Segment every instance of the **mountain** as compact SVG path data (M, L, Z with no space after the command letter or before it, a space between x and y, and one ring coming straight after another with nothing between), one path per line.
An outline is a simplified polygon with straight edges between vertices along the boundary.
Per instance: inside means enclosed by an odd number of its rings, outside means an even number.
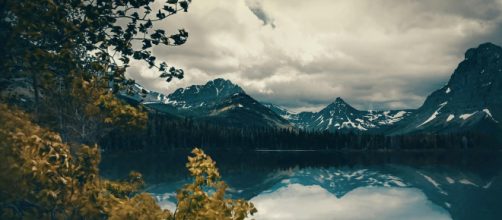
M292 127L289 122L245 93L236 93L226 98L216 105L209 114L200 118L202 120L226 124L231 126L246 127L263 127L286 128Z
M287 120L293 121L297 120L298 114L290 111L285 108L275 105L271 103L262 103L264 106L268 108L275 113L283 118Z
M274 105L266 105L273 111L287 119L297 127L309 130L323 130L347 132L351 131L371 133L383 133L389 135L429 133L458 133L462 132L479 133L493 136L502 132L502 126L500 122L502 118L502 48L491 43L484 43L475 48L469 49L465 54L465 58L458 66L445 86L429 95L422 106L416 110L368 111L361 111L354 108L340 98L337 99L319 112L304 112L296 114Z
M437 90L427 97L424 103L416 112L406 119L397 124L390 132L390 134L431 133L478 132L490 134L496 134L502 132L500 121L502 117L502 48L491 43L484 43L475 48L469 49L465 54L465 59L458 65L447 84L442 88Z
M228 80L220 79L216 79L210 81L203 85L194 85L184 88L179 88L167 96L156 92L146 90L139 85L135 85L132 92L128 93L121 93L122 97L125 98L130 102L140 103L152 111L159 112L178 118L191 118L195 120L202 121L234 127L263 127L286 128L292 127L288 121L284 119L245 93L242 88Z
M238 127L244 126L287 127L293 126L304 130L351 132L378 133L390 135L425 133L443 133L474 132L490 134L502 131L500 121L502 117L502 48L490 43L485 43L476 48L469 49L465 54L465 58L458 66L445 86L429 95L422 106L416 110L363 111L356 109L347 103L341 98L337 98L330 104L318 112L309 112L293 113L282 107L269 103L262 104L246 94L242 88L228 80L216 79L208 82L204 85L193 85L189 87L178 89L168 96L147 90L138 85L134 89L133 95L125 95L130 100L134 100L153 110L170 114L180 117L186 117Z
M129 88L129 91L122 91L118 93L118 96L123 99L131 103L151 104L152 103L162 103L166 102L167 97L164 95L160 93L153 91L148 90L142 86L136 83Z
M341 98L336 98L336 100L320 111L313 115L311 123L309 125L308 129L317 130L342 131L357 131L376 132L381 131L407 116L411 112L402 110L384 111L361 111L354 108L348 104Z
M318 112L303 112L296 114L290 112L280 107L272 105L266 105L280 115L287 119L294 125L299 128L309 130L322 131L357 132L362 132L381 133L394 124L412 113L410 110L375 111L361 111L356 109L345 102L342 98L338 97L330 104Z
M289 121L291 124L300 129L307 129L308 126L312 120L314 113L310 112L306 112L296 113L290 111L285 108L282 107L271 103L265 103L264 106L268 108L283 118Z
M211 111L215 106L220 104L223 101L235 94L241 93L245 93L243 89L237 85L232 83L231 81L218 78L219 79L212 80L208 82L204 85L193 85L186 88L180 88L171 94L167 96L166 104L169 104L176 107L181 110L186 110L185 113L189 113L195 111Z

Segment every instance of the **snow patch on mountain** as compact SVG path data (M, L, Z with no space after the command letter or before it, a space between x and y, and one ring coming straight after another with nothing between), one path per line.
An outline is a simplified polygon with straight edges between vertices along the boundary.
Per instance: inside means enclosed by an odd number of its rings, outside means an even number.
M478 187L478 185L467 179L462 179L458 181L460 183L466 185L471 185L477 187Z
M491 118L494 122L499 123L492 115L490 111L490 110L485 108L484 110L483 108L483 112L486 113L487 116Z
M464 120L466 120L477 113L479 112L477 111L476 111L472 113L464 114L463 114L458 117Z
M493 182L494 181L491 181L489 182L482 187L485 189L486 189L490 188Z
M441 194L448 195L447 192L446 192L441 188L439 183L435 181L432 177L428 176L421 172L416 172L419 174L423 177L437 189L438 189Z
M440 112L440 111L443 107L447 105L447 102L445 102L439 105L440 107L425 121L421 124L417 126L417 128L422 126L430 122L435 119Z

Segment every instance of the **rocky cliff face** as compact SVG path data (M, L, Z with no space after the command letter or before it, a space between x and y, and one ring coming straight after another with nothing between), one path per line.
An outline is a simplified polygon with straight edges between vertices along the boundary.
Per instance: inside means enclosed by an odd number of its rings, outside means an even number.
M473 130L490 133L500 130L500 120L502 120L502 48L490 43L485 43L476 48L469 49L465 54L465 59L460 63L447 84L442 88L434 92L428 96L424 103L413 115L399 123L390 133L395 134L417 133L421 132L434 133L456 132Z

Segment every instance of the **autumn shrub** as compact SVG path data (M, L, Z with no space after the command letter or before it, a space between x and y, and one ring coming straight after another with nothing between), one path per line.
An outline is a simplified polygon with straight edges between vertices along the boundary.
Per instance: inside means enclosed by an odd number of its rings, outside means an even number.
M113 181L104 179L99 176L98 166L100 159L99 147L82 145L76 154L72 154L68 145L63 142L58 134L32 123L28 114L0 103L0 219L233 219L243 219L256 211L252 204L245 201L228 199L224 197L226 185L222 182L214 161L202 151L198 149L193 150L194 157L190 157L187 166L195 181L185 186L177 192L178 206L174 214L168 210L162 210L151 195L140 190L144 184L141 174L132 171L127 179L120 181ZM209 188L214 190L204 191Z

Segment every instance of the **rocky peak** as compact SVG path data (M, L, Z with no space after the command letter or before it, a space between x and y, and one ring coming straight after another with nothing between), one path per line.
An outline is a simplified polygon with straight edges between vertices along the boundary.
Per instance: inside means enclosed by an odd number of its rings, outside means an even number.
M222 100L235 94L245 93L243 89L229 80L219 78L210 81L203 85L194 85L184 88L177 89L176 91L168 96L168 103L169 103L186 108L210 106L216 102L222 101Z
M357 110L344 101L342 98L338 97L337 97L334 102L333 102L327 106L327 107L320 111L320 113L330 112L331 115L336 114L351 112L355 112L359 111Z
M452 99L451 101L461 100L467 102L476 101L476 99L483 102L491 102L496 101L500 97L502 89L502 48L491 43L485 43L475 48L468 49L465 55L465 60L461 62L453 74L445 89L444 94Z
M184 88L177 89L175 92L170 95L170 97L187 96L199 95L210 96L216 97L217 96L227 97L236 93L244 93L244 90L240 87L238 85L234 84L229 80L218 78L219 79L212 80L208 82L204 85L194 85Z
M472 48L468 50L465 54L465 60L460 63L457 68L454 72L448 84L460 86L464 86L467 84L477 84L481 83L486 80L493 80L498 79L499 81L502 77L502 48L498 46L491 43L484 43L476 48Z
M206 87L208 85L213 85L218 87L233 86L237 86L234 83L229 80L224 79L220 78L216 78L216 79L209 81L206 83Z
M429 132L435 131L448 132L468 129L482 124L485 126L492 124L497 124L502 116L502 77L502 48L491 43L484 43L475 48L468 49L465 54L465 59L458 65L447 84L442 88L432 93L413 116L396 129L397 133L403 133L416 132L417 130Z
M341 106L348 106L348 105L341 97L337 97L333 103L334 105Z
M481 44L476 48L472 48L467 50L465 54L465 60L485 61L486 62L492 61L498 59L499 59L502 54L502 49L501 47L489 42Z
M501 103L500 98L502 94L502 48L491 43L484 43L475 48L468 49L465 55L465 60L462 61L455 70L448 83L442 88L436 91L429 96L421 108L426 108L435 107L444 102L448 102L450 107L461 108L479 108L484 107L489 103Z

